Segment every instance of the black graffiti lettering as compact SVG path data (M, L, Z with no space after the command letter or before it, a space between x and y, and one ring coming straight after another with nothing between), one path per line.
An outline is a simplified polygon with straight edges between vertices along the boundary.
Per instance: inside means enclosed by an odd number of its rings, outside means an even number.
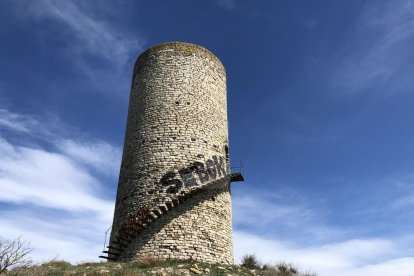
M176 193L182 188L183 184L181 180L175 178L177 173L170 171L165 174L164 174L162 178L160 179L159 184L164 187L167 187L166 192L169 193Z
M203 163L201 162L194 162L193 167L194 165L194 169L198 176L201 182L203 183L209 180L209 175L205 169L205 167Z
M179 192L180 191L182 187L181 186L179 187L175 186L171 186L166 189L166 193L174 194Z
M185 187L187 187L189 188L197 185L197 181L196 180L193 176L193 167L189 167L187 168L186 168L179 170L179 173L184 183Z
M219 176L225 176L226 174L226 170L224 166L224 160L222 156L221 156L218 158L217 156L213 156L213 158L215 165L216 168Z
M171 171L168 172L160 179L159 184L160 186L164 187L164 191L168 193L178 193L183 187L190 188L207 182L215 179L219 176L220 177L226 176L227 170L225 159L221 156L212 156L212 159L209 159L204 163L198 161L194 162L192 166L179 170L178 173ZM197 174L197 178L196 179L195 174ZM180 177L182 179L177 179Z
M214 161L210 159L209 158L206 162L207 171L209 175L212 179L215 179L217 175L216 169L215 166Z
M176 173L172 171L170 171L163 175L164 176L160 179L159 184L162 186L169 186L178 182L182 182L180 180L175 178L176 177Z

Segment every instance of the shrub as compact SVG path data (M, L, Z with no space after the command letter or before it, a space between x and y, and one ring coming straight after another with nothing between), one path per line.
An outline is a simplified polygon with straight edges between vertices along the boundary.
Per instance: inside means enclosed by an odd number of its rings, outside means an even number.
M0 274L6 272L9 268L18 266L22 267L26 267L32 265L32 261L28 256L32 249L29 243L21 239L21 236L16 239L12 240L6 240L0 239Z
M255 269L260 268L260 263L257 259L257 257L253 254L247 254L242 257L242 261L241 266L245 267L249 269Z

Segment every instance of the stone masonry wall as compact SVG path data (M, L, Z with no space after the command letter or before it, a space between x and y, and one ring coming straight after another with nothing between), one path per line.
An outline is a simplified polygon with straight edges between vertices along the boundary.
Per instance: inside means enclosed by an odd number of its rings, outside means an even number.
M131 244L127 248L123 254L122 260L126 261L148 256L159 258L190 259L194 259L203 262L233 264L233 256L232 231L231 224L226 222L231 221L231 199L228 189L222 190L213 190L209 189L200 192L184 204L180 205L171 211L167 216L163 216L148 228L139 234L139 237Z
M173 42L152 47L139 56L135 65L131 90L126 133L111 236L112 241L122 224L127 220L130 214L145 206L151 206L156 202L168 199L168 196L189 191L191 187L229 173L226 89L226 79L224 67L218 59L206 49L192 44ZM228 182L219 189L208 189L180 205L170 213L158 220L135 239L122 254L121 259L134 259L150 255L159 257L190 258L211 262L233 263L233 250L231 222L231 200ZM202 170L194 170L194 164L198 164Z

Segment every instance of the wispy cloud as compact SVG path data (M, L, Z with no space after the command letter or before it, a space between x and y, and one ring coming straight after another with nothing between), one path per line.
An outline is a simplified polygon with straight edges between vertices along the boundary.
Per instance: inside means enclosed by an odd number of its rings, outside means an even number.
M294 240L298 243L302 243L306 244L313 243L319 243L323 241L329 241L345 235L346 229L342 230L326 225L322 222L325 215L322 211L311 206L304 197L292 190L286 189L275 189L268 192L242 191L244 192L233 191L233 222L236 228L255 233L259 233L264 236L271 237L277 236L282 237L286 240Z
M62 141L57 144L60 150L65 154L77 162L90 166L99 171L105 173L117 175L119 171L113 169L118 167L121 154L121 149L103 141L96 141L93 143L82 141L67 139Z
M355 239L334 243L323 244L319 246L304 247L300 247L275 239L268 239L247 233L235 231L235 244L236 260L240 261L243 255L255 253L264 262L286 261L297 265L304 270L309 269L316 272L321 276L372 276L387 276L391 275L400 276L414 274L413 257L405 257L403 248L410 248L414 244L403 244L398 241L394 241L385 239Z
M294 190L285 188L268 192L264 191L258 192L233 190L233 212L235 253L236 261L240 261L244 254L255 254L264 262L288 261L297 265L304 270L310 269L322 276L344 275L374 275L378 276L395 275L410 275L414 270L412 265L414 240L412 236L396 236L366 235L362 234L357 224L339 227L329 217L337 215L320 209L315 203L315 199L307 199L305 195L298 195ZM374 208L388 205L382 208L388 209L392 200L383 201ZM360 208L366 208L366 203ZM380 208L378 212L384 212ZM377 227L374 223L371 227ZM355 201L361 200L356 197ZM400 184L406 186L406 180L404 184ZM370 215L365 214L365 218Z
M399 212L403 210L410 210L414 204L414 175L411 174L400 177L396 177L389 179L383 181L390 186L394 193L388 193L387 196L391 203L389 207L391 211L397 211Z
M99 181L75 163L67 156L54 152L50 152L43 149L36 149L19 146L14 146L2 138L0 141L0 188L2 192L0 195L0 200L5 202L22 203L30 203L41 206L71 211L77 211L82 210L98 212L104 211L108 212L112 209L111 202L100 199L95 195L97 187L99 189Z
M59 212L54 214L53 216L47 213L47 209L37 209L34 211L29 208L15 208L12 210L0 211L0 236L4 238L14 238L20 235L31 244L33 251L31 255L37 263L49 260L57 256L61 259L75 263L87 261L98 261L98 255L103 248L104 232L108 226L108 220L97 218L92 214L88 215L84 214L81 217L78 213L68 214Z
M302 22L307 29L313 29L317 27L320 23L320 21L316 18L306 18L302 20Z
M71 68L73 73L83 82L89 83L92 87L91 91L98 91L104 93L115 93L126 95L129 89L130 77L135 59L142 50L146 40L139 31L130 28L127 13L118 13L121 9L126 11L125 2L119 2L105 1L99 4L83 1L39 0L41 1L25 1L15 2L16 17L28 24L36 25L35 34L39 39L35 42L52 52L61 66ZM52 43L48 42L52 39Z
M236 9L237 5L237 4L236 0L218 0L216 1L219 6L223 8L228 10L232 10Z
M73 39L67 39L67 49L79 59L84 55L94 56L105 59L114 65L123 66L132 54L136 54L141 48L144 42L142 38L126 31L120 26L108 23L104 17L99 17L93 13L95 9L86 3L71 1L65 1L45 0L28 3L29 11L36 19L52 19L57 23L62 25L64 31L62 35L69 35Z
M49 258L59 253L62 258L67 258L72 261L79 261L83 259L96 259L99 250L90 255L93 247L95 251L103 240L103 233L111 223L113 212L113 200L108 198L104 183L112 180L119 170L120 154L120 148L103 141L82 139L82 133L77 133L78 138L75 140L57 128L53 128L53 135L46 122L42 122L33 116L14 113L5 109L1 112L6 115L0 123L1 137L0 144L0 203L3 207L0 223L0 236L10 237L11 235L22 234L40 250L34 252L35 259ZM38 129L45 130L45 135L41 136ZM62 245L61 249L55 246ZM50 246L53 241L54 247Z
M333 83L337 86L339 86L348 93L364 91L369 88L378 95L389 95L396 92L407 92L411 91L414 84L411 74L414 65L412 62L414 55L412 48L414 41L414 3L411 1L377 1L373 2L367 2L362 11L353 32L348 34L349 38L342 53L342 57L336 65L338 69L335 73L333 79Z
M38 123L38 121L33 119L32 117L26 117L19 114L13 113L6 109L0 109L0 127L12 129L14 131L29 133L32 129L36 129L35 128Z
M236 12L236 13L253 19L257 19L269 21L275 21L280 19L275 16L275 13L269 9L269 5L266 4L267 7L263 8L250 5L246 2L234 0L216 0L215 3L222 9L231 12Z

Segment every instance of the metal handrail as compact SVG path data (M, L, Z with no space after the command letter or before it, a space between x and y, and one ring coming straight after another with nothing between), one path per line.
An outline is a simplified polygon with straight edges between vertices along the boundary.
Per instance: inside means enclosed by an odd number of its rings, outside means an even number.
M108 232L111 230L112 226L108 228L105 233L105 237L103 251L107 250L106 249L106 245L107 237Z
M230 166L230 171L236 170L237 171L241 173L243 173L244 166L242 161L243 160L239 159L236 161L238 162L238 166ZM234 161L233 162L234 164Z

